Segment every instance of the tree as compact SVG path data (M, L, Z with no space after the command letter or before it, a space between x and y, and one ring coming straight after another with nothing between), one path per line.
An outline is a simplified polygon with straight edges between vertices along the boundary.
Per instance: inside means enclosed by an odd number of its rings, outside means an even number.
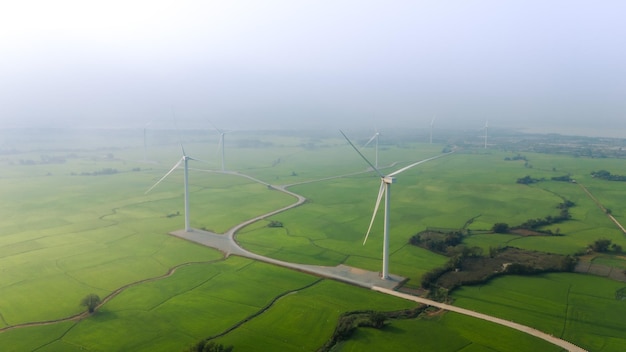
M478 258L476 257L481 257L483 254L483 249L482 247L474 246L469 249L469 251L468 256Z
M233 351L233 346L225 346L211 341L203 340L190 347L188 351L191 352L229 352Z
M497 223L493 225L492 230L493 232L498 233L507 233L509 229L509 225L505 223Z
M279 221L273 220L266 226L273 228L283 227L283 223Z
M101 303L101 301L100 297L96 294L91 293L84 297L81 301L80 305L83 306L87 307L89 313L93 313L94 312L96 307Z
M379 329L383 327L385 322L387 318L385 314L381 312L371 312L369 318L371 323L373 327Z
M611 240L607 239L598 239L588 246L595 252L599 253L606 252L608 251L611 244Z
M490 246L489 249L489 257L492 258L496 257L499 251L500 250L496 247Z
M573 272L578 262L578 258L574 256L567 255L561 259L560 266L562 267L560 268L562 271L566 271Z

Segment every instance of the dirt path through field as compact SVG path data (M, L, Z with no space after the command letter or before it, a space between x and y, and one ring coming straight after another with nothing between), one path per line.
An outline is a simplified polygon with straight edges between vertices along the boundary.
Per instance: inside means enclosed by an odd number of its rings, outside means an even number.
M596 204L609 218L613 222L617 225L624 234L626 234L626 230L622 225L601 203L585 186L579 183L578 184L583 190Z
M105 304L128 288L145 283L160 280L169 277L175 273L177 269L186 266L196 264L205 264L212 263L224 260L225 258L203 262L188 262L177 265L169 269L166 273L162 275L133 282L120 287L105 297L95 309L96 311ZM85 311L68 317L44 321L34 322L30 322L7 326L0 329L0 333L19 328L38 326L42 326L71 321L79 321L83 319L88 318L91 314Z

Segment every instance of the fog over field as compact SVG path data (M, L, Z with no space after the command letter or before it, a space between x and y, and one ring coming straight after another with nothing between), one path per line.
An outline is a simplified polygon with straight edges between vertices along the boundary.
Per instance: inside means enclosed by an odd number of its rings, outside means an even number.
M208 120L227 128L343 128L357 124L381 128L427 128L434 117L436 128L460 127L481 129L488 119L490 128L517 128L533 131L625 137L626 131L626 48L621 41L626 35L624 1L494 1L317 1L243 0L221 1L124 1L32 0L15 2L4 1L0 8L0 127L120 127L143 128L150 120L162 125L171 124L173 109L181 126L188 128L209 128Z

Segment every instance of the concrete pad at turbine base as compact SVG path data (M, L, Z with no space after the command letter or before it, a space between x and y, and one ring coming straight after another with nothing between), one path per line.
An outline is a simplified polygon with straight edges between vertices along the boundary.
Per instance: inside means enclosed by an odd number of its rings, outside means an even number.
M171 235L209 247L219 250L227 256L232 255L230 254L242 255L241 247L238 246L228 235L222 234L218 234L204 230L192 229L188 232L183 229L169 233Z
M382 287L389 289L393 289L405 282L406 278L397 275L389 274L389 279L382 279L380 272L374 272L341 264L335 267L322 266L306 265L301 265L304 267L309 267L311 272L316 272L320 275L332 278L341 281L357 285L359 286L371 288L375 286Z
M352 267L341 264L335 267L325 266L310 265L287 262L263 256L248 251L240 247L232 237L228 235L217 234L202 230L193 229L190 231L180 230L169 233L172 235L193 242L222 251L227 256L232 255L236 255L284 267L314 275L328 278L367 288L371 288L375 286L389 289L393 289L405 282L406 278L391 274L388 279L382 279L380 273Z

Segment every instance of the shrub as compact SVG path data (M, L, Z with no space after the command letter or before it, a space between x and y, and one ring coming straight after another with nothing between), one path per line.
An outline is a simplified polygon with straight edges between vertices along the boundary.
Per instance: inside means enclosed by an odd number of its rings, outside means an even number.
M509 225L505 223L497 223L493 225L492 230L493 232L498 233L508 233L509 227Z
M87 307L89 313L93 313L94 312L96 307L101 303L101 301L100 297L96 294L92 293L84 297L81 301L80 305L83 306Z

